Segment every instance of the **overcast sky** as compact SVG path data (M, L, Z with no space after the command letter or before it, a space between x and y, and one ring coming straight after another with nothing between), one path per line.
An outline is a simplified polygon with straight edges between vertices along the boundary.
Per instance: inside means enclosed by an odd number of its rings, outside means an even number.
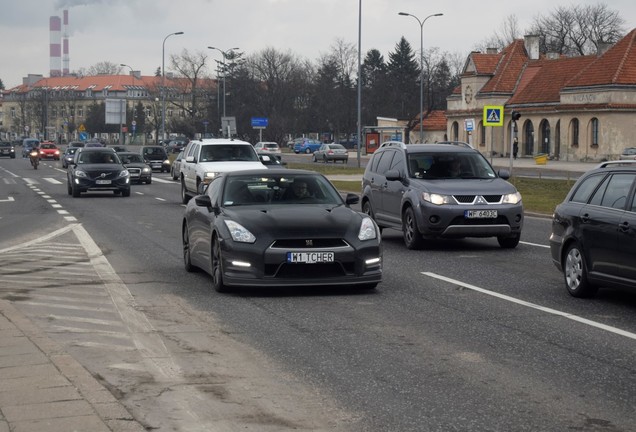
M206 47L214 46L224 49L237 47L247 55L272 47L314 61L324 54L340 39L357 47L358 35L359 0L0 0L0 78L7 89L19 85L28 74L49 75L49 16L62 16L63 9L69 10L69 54L71 71L89 67L103 61L127 64L144 75L153 75L162 62L162 43L168 34L182 30L185 34L168 38L165 44L165 63L169 72L169 56L187 49L191 52L206 51L212 58L220 60L221 54ZM414 18L397 15L400 10L422 18L439 12L445 15L428 19L424 26L424 49L436 47L441 51L466 55L478 44L494 34L508 16L515 15L522 30L528 27L535 16L548 14L557 6L571 6L573 1L547 0L521 1L499 0L478 1L468 0L429 2L421 0L362 0L362 53L376 47L386 58L403 35L417 52L420 45L420 26ZM626 31L636 28L636 0L612 0L604 2L624 18ZM600 2L580 0L576 4L596 4Z

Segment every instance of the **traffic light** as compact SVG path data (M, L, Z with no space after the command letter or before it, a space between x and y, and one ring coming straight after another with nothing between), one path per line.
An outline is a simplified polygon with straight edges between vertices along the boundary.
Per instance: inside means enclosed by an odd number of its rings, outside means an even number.
M521 113L517 111L512 111L511 116L513 121L517 121L521 117Z

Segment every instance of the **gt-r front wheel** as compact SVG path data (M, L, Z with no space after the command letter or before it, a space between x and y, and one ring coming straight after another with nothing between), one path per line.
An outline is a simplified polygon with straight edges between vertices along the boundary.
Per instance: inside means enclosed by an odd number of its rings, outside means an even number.
M222 254L220 242L217 236L215 234L212 244L212 254L211 258L212 262L212 284L214 289L218 292L226 292L227 290L223 282L222 258Z

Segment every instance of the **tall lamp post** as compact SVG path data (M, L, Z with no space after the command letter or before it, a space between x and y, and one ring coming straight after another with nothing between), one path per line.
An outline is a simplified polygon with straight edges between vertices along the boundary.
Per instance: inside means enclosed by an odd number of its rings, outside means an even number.
M125 144L125 141L123 133L123 127L121 107L120 108L120 144L123 145ZM134 72L132 67L126 64L120 64L121 67L126 67L130 69L131 77L131 84L134 85ZM126 104L126 109L127 107L127 102Z
M361 132L362 128L361 97L362 82L361 51L361 43L362 21L362 0L359 0L358 23L358 67L357 106L357 151L357 165L359 169L361 165L361 154L362 136Z
M227 116L226 115L226 74L227 72L225 68L226 64L225 61L229 53L239 49L239 47L231 48L225 51L219 48L209 46L208 49L217 50L222 54L223 84L223 117Z
M420 81L420 138L419 136L420 143L423 143L423 115L424 117L423 108L423 83L424 79L423 58L423 28L424 24L429 18L437 16L442 16L443 13L432 14L428 16L423 20L421 20L416 16L412 14L404 12L399 12L399 15L406 16L410 16L416 19L420 26L421 34L420 64L420 74L421 72Z
M185 32L176 32L167 35L163 40L162 49L162 83L161 81L162 89L162 129L161 131L162 139L165 139L165 110L166 106L165 95L165 43L167 39L171 36L176 35L181 35Z

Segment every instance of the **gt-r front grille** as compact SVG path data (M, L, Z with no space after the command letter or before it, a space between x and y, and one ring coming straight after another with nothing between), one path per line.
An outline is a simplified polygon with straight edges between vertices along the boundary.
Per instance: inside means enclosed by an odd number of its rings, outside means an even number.
M502 200L502 195L452 195L458 204L466 204L468 205L477 204L481 205L486 204L500 204Z
M332 248L347 247L348 245L342 238L320 238L318 239L284 239L276 240L271 246L271 248L282 249L299 249Z

